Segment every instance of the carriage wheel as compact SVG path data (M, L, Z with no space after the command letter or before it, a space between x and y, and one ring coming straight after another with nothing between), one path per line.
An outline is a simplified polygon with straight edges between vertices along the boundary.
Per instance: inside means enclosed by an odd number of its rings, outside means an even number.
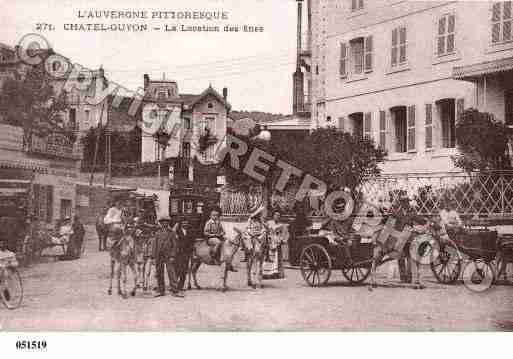
M331 258L326 249L322 246L318 244L312 244L303 248L300 257L300 267L303 278L309 286L316 287L326 284L330 277L331 273L332 263Z
M438 282L445 284L452 284L459 278L462 266L462 259L459 253L457 246L451 242L447 242L440 246L439 252L435 254L431 261L430 266L432 271Z
M363 267L353 267L341 269L344 276L347 280L353 284L359 284L364 282L370 274L371 270L371 264L369 264Z
M21 304L23 297L23 288L21 278L16 268L8 267L3 270L3 274L0 274L4 276L0 279L0 298L4 304L8 309L14 309L18 308Z

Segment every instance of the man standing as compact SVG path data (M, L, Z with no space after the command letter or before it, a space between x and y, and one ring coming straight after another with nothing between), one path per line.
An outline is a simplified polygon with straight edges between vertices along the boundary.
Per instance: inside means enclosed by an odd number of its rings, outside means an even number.
M178 297L184 297L179 291L178 284L174 261L177 259L177 236L172 231L170 227L170 218L161 219L161 227L157 232L154 243L153 254L156 264L156 276L158 287L156 297L165 296L165 280L164 267L166 268L168 275L170 289L173 296Z
M177 253L177 257L175 263L177 273L178 285L178 290L184 290L185 282L189 267L190 260L193 252L194 240L195 240L194 236L191 231L189 222L185 217L176 224L173 230L177 237L177 244L178 248Z

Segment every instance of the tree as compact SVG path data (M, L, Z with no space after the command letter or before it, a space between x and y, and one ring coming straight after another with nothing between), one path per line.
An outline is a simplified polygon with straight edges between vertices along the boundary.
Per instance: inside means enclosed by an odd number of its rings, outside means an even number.
M456 137L457 147L460 154L452 157L455 166L462 169L467 172L506 170L511 169L511 165L508 154L508 135L509 129L505 124L496 120L491 114L480 112L475 109L467 109L461 115L456 124Z
M242 166L247 160L253 147L257 147L290 164L295 166L306 174L312 175L326 183L329 191L337 190L341 187L347 187L352 190L356 189L366 177L378 175L380 171L378 164L383 161L386 154L384 150L376 146L373 140L356 136L349 133L343 132L334 127L318 128L308 135L305 140L301 142L283 141L266 143L255 139L254 133L250 133L246 136L237 134L238 138L248 143L249 150L241 159ZM227 183L233 188L244 190L259 183L242 172L244 171L231 168L226 157L224 167L226 171ZM274 164L266 177L272 188L283 170ZM290 186L297 186L300 179L290 182Z
M113 130L111 134L111 158L113 164L121 164L136 163L140 161L141 130L137 125L131 131L127 132ZM105 162L105 148L106 141L105 126L99 127L91 128L82 139L83 149L83 160L82 162L83 168L90 168L93 164L96 144L98 133L100 134L98 145L98 152L96 160L96 170L102 169Z
M33 133L44 136L54 131L66 131L70 137L74 140L72 129L66 129L61 115L68 107L66 100L66 94L64 90L57 94L52 85L52 79L46 72L42 64L30 68L24 77L16 71L14 74L14 78L10 78L5 81L0 92L0 106L5 112L4 121L11 125L22 127L24 131L24 144L28 144Z
M363 182L366 177L375 176L380 174L379 163L384 161L386 153L383 149L377 147L372 139L364 138L345 132L341 131L334 127L327 127L314 130L304 143L297 144L293 152L289 151L293 161L299 164L302 170L324 181L328 186L328 191L336 190L342 187L347 187L353 191Z

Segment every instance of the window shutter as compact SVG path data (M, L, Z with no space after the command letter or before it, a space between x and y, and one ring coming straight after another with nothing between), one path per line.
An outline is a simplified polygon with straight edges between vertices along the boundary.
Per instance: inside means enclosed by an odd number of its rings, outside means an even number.
M492 13L492 32L491 37L492 43L495 43L500 42L501 38L500 34L501 32L501 12L502 2L496 2L493 4Z
M341 43L340 46L340 76L345 77L347 76L347 46L345 43Z
M345 132L345 118L343 117L339 117L338 120L338 126L341 131Z
M432 149L433 147L433 127L432 108L432 104L426 104L425 107L425 115L426 113L425 122L425 145L426 149Z
M379 140L379 144L382 149L386 149L386 128L387 130L386 121L386 112L384 111L380 111L379 114L379 131L380 135Z
M464 99L462 98L460 98L456 100L456 117L455 122L457 123L464 110Z
M413 105L408 107L407 114L407 150L415 150L416 146L415 139L415 106Z
M372 71L372 62L373 42L372 36L369 36L365 38L364 43L365 41L364 48L364 70L367 71Z
M53 219L53 187L51 186L47 186L47 216L46 221L49 223L51 223Z
M396 66L397 64L397 58L398 52L397 54L398 46L398 32L397 28L392 30L392 39L391 58L391 66Z
M364 0L358 0L359 8L359 9L363 9L364 7Z
M354 11L357 9L357 4L358 0L352 0L351 8L353 12Z
M372 116L371 112L368 112L364 114L364 124L363 132L364 138L367 137L365 138L371 139L372 123Z

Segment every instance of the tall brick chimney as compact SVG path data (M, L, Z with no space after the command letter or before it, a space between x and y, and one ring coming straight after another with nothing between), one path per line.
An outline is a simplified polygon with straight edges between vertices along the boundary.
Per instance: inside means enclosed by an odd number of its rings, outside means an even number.
M225 101L226 102L227 102L228 90L227 86L226 88L225 86L223 89L223 97Z

